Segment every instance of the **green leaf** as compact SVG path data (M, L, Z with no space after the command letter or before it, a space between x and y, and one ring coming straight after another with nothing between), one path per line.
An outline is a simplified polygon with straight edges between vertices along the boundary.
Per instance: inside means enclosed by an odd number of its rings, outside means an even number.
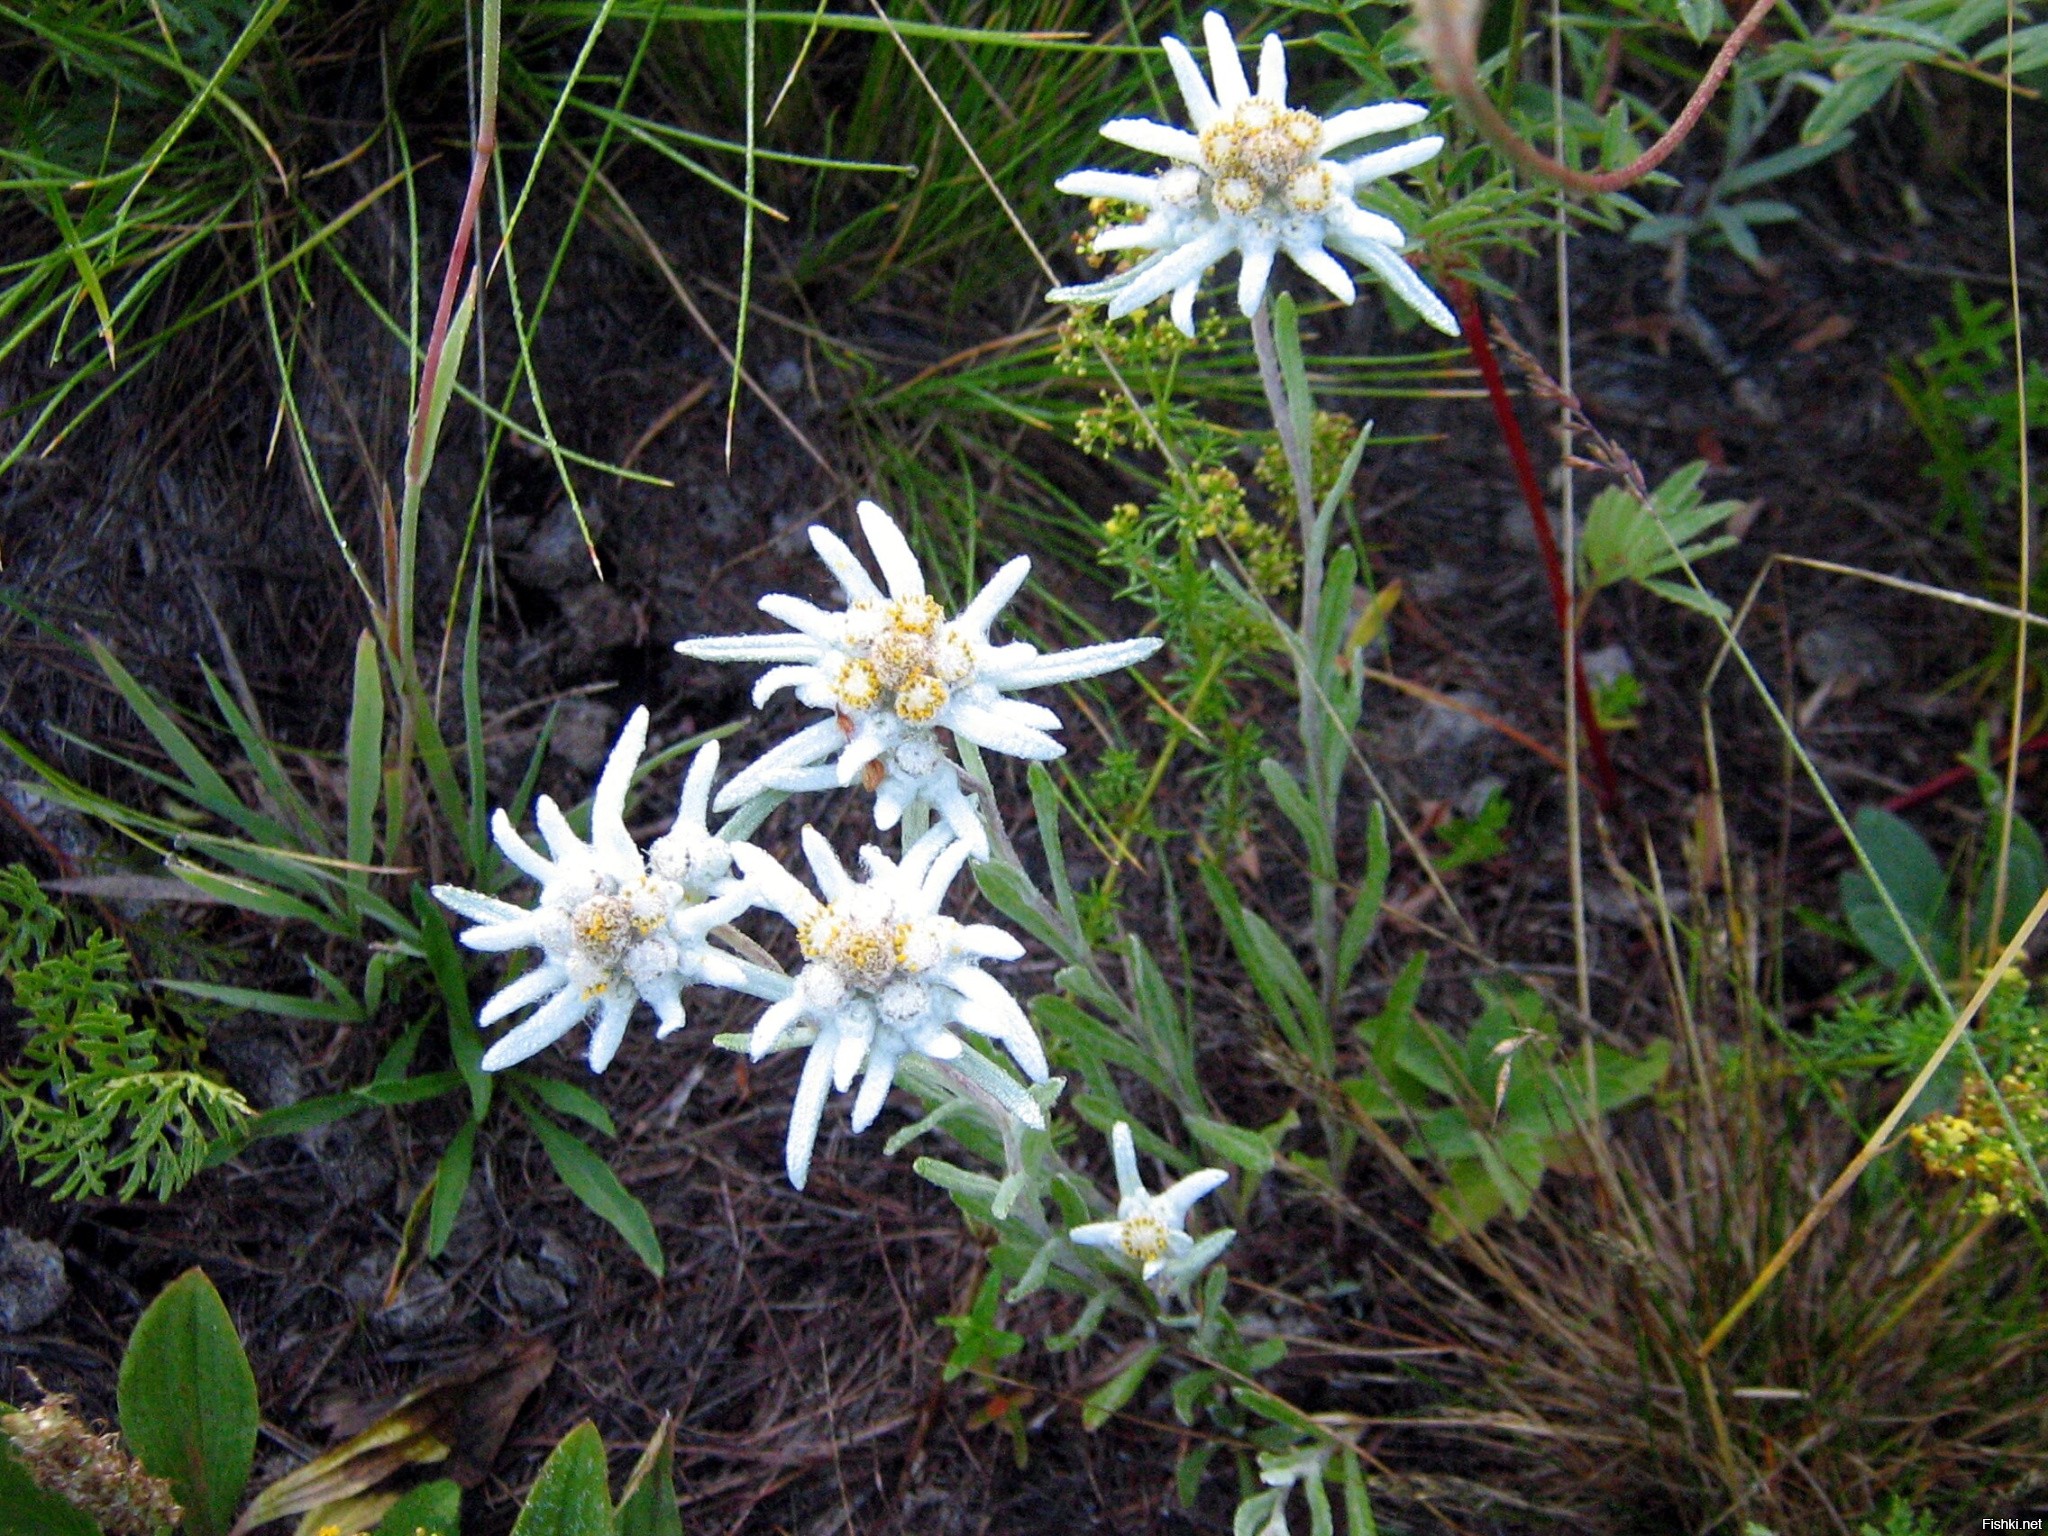
M1082 1419L1084 1429L1091 1432L1098 1429L1131 1399L1165 1351L1164 1344L1154 1343L1143 1347L1105 1383L1090 1394L1084 1402Z
M1028 782L1043 855L1046 860L1056 906L1062 920L1073 934L1081 935L1082 927L1066 864L1059 826L1060 802L1056 786L1042 763L1032 762L1028 774Z
M1680 18L1694 43L1703 43L1714 31L1723 13L1719 0L1676 0L1676 7Z
M605 1449L597 1429L587 1421L572 1429L551 1453L530 1491L513 1530L513 1536L613 1536L613 1514L609 1497Z
M467 335L474 313L477 296L478 269L472 268L469 282L453 312L429 399L422 442L408 445L408 463L418 465L418 477L422 480L433 465L444 416L462 366Z
M1938 969L1946 975L1951 948L1946 930L1947 878L1939 861L1917 830L1897 816L1874 805L1858 812L1853 825L1855 837L1884 891L1889 893L1912 938ZM1844 872L1839 883L1844 916L1858 940L1877 962L1903 977L1918 973L1911 945L1886 906L1877 884L1861 868Z
M349 861L359 864L370 864L374 850L374 819L382 785L382 756L384 709L378 651L370 630L360 632L355 651L352 706L347 741L347 797L346 848ZM350 872L353 882L366 884L367 876L360 872Z
M1183 1510L1193 1510L1199 1496L1201 1483L1219 1446L1217 1441L1203 1440L1190 1445L1176 1465L1175 1480L1177 1496Z
M1020 871L991 859L970 865L978 890L996 909L1070 964L1084 964L1087 956L1076 935L1067 932Z
M1334 882L1336 875L1335 857L1329 830L1322 822L1292 772L1275 759L1269 757L1259 761L1258 770L1276 804L1296 830L1308 852L1312 870L1325 880Z
M291 1019L347 1023L361 1022L365 1017L364 1009L352 999L312 998L226 985L160 978L154 983L164 990L224 1003L236 1008Z
M1257 1132L1220 1121L1185 1113L1182 1119L1196 1140L1213 1154L1260 1179L1271 1171L1274 1161L1274 1150L1271 1144Z
M1661 578L1645 578L1640 585L1675 604L1714 619L1726 621L1732 617L1732 611L1726 603L1710 594L1689 585Z
M0 1430L0 1536L100 1536L99 1526L86 1514L59 1495L45 1491L34 1482L14 1452L9 1436Z
M1273 333L1284 385L1293 438L1305 456L1312 441L1313 413L1313 395L1308 382L1299 333L1298 312L1293 296L1284 289L1272 299Z
M1347 1446L1342 1455L1347 1528L1347 1536L1378 1536L1376 1522L1373 1515L1359 1454Z
M438 1258L444 1252L471 1179L477 1124L466 1120L454 1134L437 1165L429 1218L426 1251L429 1258Z
M231 1318L208 1277L195 1266L169 1284L142 1314L132 1333L119 1371L117 1397L121 1433L149 1473L168 1479L183 1511L185 1536L224 1536L232 1525L251 1468L259 1420L255 1381Z
M1336 991L1340 994L1347 989L1358 965L1376 930L1390 870L1390 850L1384 805L1376 801L1369 812L1366 875L1340 935L1337 960Z
M377 1527L374 1536L440 1536L459 1536L461 1488L453 1481L441 1479L418 1486L405 1494L387 1512Z
M954 1332L955 1344L942 1368L942 1379L948 1382L969 1371L1016 1354L1023 1348L1025 1341L1021 1335L1001 1328L997 1322L997 1313L1001 1300L1001 1277L992 1271L985 1276L967 1313L942 1317L937 1321Z
M657 1278L665 1273L665 1258L646 1207L624 1187L607 1163L579 1139L548 1120L542 1113L529 1110L524 1116L565 1185L596 1214L614 1227Z
M424 887L416 884L411 891L412 903L419 926L420 944L443 998L448 1023L451 1054L471 1094L473 1121L482 1122L488 1113L493 1087L491 1077L482 1070L483 1044L471 1007L466 974L447 921Z
M674 1471L674 1434L672 1417L665 1414L629 1477L621 1493L615 1519L615 1536L683 1536Z
M527 1070L516 1070L516 1080L555 1112L583 1122L607 1137L616 1135L616 1124L604 1106L587 1091L565 1080L549 1077Z

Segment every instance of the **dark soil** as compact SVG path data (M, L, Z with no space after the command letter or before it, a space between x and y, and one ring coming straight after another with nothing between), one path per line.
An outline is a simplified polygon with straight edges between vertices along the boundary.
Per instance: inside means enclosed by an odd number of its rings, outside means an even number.
M0 1338L0 1396L24 1393L23 1371L109 1415L114 1366L139 1306L179 1270L202 1264L228 1297L254 1361L269 1426L258 1476L284 1471L359 1411L509 1336L544 1335L560 1360L517 1421L469 1529L498 1532L548 1446L588 1416L622 1459L672 1412L688 1530L832 1533L1228 1529L1221 1493L1192 1518L1173 1512L1171 1423L1163 1402L1088 1436L1072 1404L1112 1367L1106 1348L1017 1360L1031 1459L1020 1471L983 1388L941 1383L945 1314L965 1309L983 1261L946 1199L829 1112L810 1189L791 1192L779 1165L792 1065L749 1070L709 1044L747 1009L702 993L686 1035L661 1045L639 1028L597 1088L621 1128L608 1159L652 1211L671 1269L659 1283L565 1191L530 1138L495 1122L451 1250L381 1305L404 1217L454 1124L453 1110L360 1115L319 1134L263 1144L163 1206L51 1206L0 1163L0 1222L62 1243L74 1286L69 1310L41 1332ZM2002 294L2002 218L1989 159L1967 158L1916 228L1895 195L1918 152L1871 133L1854 162L1798 183L1806 224L1770 233L1768 275L1717 249L1691 253L1687 288L1721 355L1671 318L1665 253L1591 234L1574 246L1574 378L1592 416L1659 478L1696 456L1711 461L1710 494L1757 501L1741 548L1710 563L1711 584L1732 602L1762 578L1745 632L1788 710L1811 703L1820 680L1794 666L1802 639L1829 625L1874 672L1813 708L1805 739L1847 802L1883 799L1948 767L1997 698L1954 683L1996 636L1981 616L1867 583L1768 562L1777 552L1976 589L1983 578L1959 537L1933 535L1923 448L1885 379L1891 362L1927 344L1957 281L1981 299ZM490 489L490 622L482 658L496 778L515 783L551 701L564 701L542 785L579 798L624 711L647 702L661 743L744 714L746 677L676 659L675 638L756 628L755 592L822 590L800 529L848 521L856 467L831 475L751 396L724 462L720 360L643 259L593 230L579 242L537 357L560 439L615 462L704 382L710 391L642 445L636 463L675 489L606 482L587 505L606 581L588 567L545 459L510 450ZM73 738L153 761L145 735L65 637L95 632L147 681L196 708L205 700L195 658L244 673L278 739L332 751L345 725L348 662L363 610L288 452L269 453L277 397L265 347L229 329L199 371L158 368L0 492L9 613L0 623L0 727L92 783L147 796ZM1435 690L1461 693L1544 743L1562 737L1553 626L1506 459L1482 399L1465 396L1383 407L1378 429L1428 440L1371 455L1359 511L1382 577L1406 582L1389 667ZM1515 806L1513 854L1454 877L1485 949L1568 991L1571 948L1558 775L1523 747L1382 691L1365 741L1415 815L1458 805L1493 775ZM1373 1288L1372 1254L1316 1240L1328 1219L1273 1197L1235 1259L1254 1317L1301 1338L1287 1381L1312 1405L1381 1414L1423 1398L1342 1360L1418 1323ZM1646 689L1639 728L1616 738L1626 797L1615 838L1676 849L1709 782L1699 694L1716 642L1706 622L1631 590L1599 602L1586 646L1625 646ZM404 429L402 359L335 301L303 341L301 388L351 548L373 559L376 499L393 480ZM1830 910L1839 850L1744 681L1729 667L1711 701L1737 851L1793 900ZM212 1058L262 1107L364 1079L396 1020L362 1031L241 1015L213 1028ZM196 907L113 912L149 964L195 953L256 982L291 986L303 937ZM758 327L749 366L827 462L843 463L838 400L797 337ZM444 603L480 455L475 417L458 414L429 496L423 589ZM115 839L16 797L0 850L48 875L124 863ZM1596 1016L1625 1019L1644 961L1596 857L1589 863ZM727 270L733 246L691 187L664 197L652 181L633 190L679 273ZM1285 1094L1253 1073L1232 989L1205 981L1212 1051L1238 1080L1247 1122L1277 1114ZM1377 1450L1396 1469L1478 1478L1505 1466L1459 1445L1389 1437ZM1497 312L1527 343L1555 358L1545 268L1500 269L1528 301ZM1481 1531L1519 1516L1441 1513L1457 1501L1387 1506L1382 1529ZM1847 962L1834 946L1801 939L1787 956L1799 1000L1823 996ZM1354 1194L1418 1243L1419 1214L1362 1163ZM2020 244L2037 332L2048 274L2038 213L2023 211ZM1919 814L1945 845L1974 810L1967 787ZM1376 304L1343 319L1347 352L1374 341ZM1393 905L1430 920L1414 871L1400 870ZM1286 854L1265 861L1275 906L1288 908ZM728 745L741 758L780 726L774 714ZM664 821L673 777L652 786L643 819ZM1395 964L1419 939L1396 922L1384 941ZM2025 204L2048 208L2035 154ZM422 202L454 206L452 172ZM1364 1299L1314 1301L1356 1278Z

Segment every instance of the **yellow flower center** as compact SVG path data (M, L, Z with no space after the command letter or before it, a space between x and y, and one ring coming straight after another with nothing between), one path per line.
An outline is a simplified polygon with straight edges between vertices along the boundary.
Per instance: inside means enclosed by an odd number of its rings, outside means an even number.
M917 673L906 679L897 692L895 706L897 715L908 724L928 724L945 705L950 693L945 683L927 673Z
M1121 1221L1118 1239L1121 1249L1130 1258L1141 1263L1148 1263L1164 1258L1169 1250L1169 1236L1166 1224L1154 1215L1140 1214Z
M934 599L927 595L892 600L888 609L890 623L896 628L922 636L931 636L945 619L944 611Z
M929 657L930 647L927 636L892 626L880 634L870 647L869 656L873 669L882 683L891 688L899 688L913 675L923 670Z
M882 690L881 680L874 666L864 660L852 657L843 664L834 685L835 696L839 703L850 710L862 711L872 708L879 700Z
M633 904L625 895L601 894L587 899L574 910L571 919L571 929L576 943L598 960L615 959L638 933Z
M1296 203L1294 196L1303 171L1314 170L1324 125L1313 113L1279 106L1253 97L1211 123L1200 135L1204 166L1213 179L1212 197L1226 212L1249 214L1268 198L1279 198L1297 211L1314 211L1327 203L1330 191L1325 175L1299 187L1310 197Z

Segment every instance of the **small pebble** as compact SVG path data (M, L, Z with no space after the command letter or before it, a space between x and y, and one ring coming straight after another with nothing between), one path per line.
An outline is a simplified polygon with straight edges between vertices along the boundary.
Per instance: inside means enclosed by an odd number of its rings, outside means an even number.
M505 1262L498 1273L498 1288L507 1306L529 1317L551 1316L567 1309L569 1302L566 1290L559 1280L544 1273L525 1257L513 1256Z
M606 760L613 745L619 721L619 712L611 706L587 697L566 700L559 708L549 748L551 755L582 774L596 773Z
M1836 615L1822 619L1800 635L1794 651L1800 671L1811 685L1829 687L1837 696L1884 682L1895 674L1898 662L1889 643L1881 633L1865 621L1848 615Z
M53 1242L32 1238L16 1228L0 1228L0 1331L19 1334L40 1327L58 1313L69 1299L70 1289L61 1250Z
M1595 688L1609 687L1622 677L1634 675L1635 670L1632 656L1624 645L1617 643L1581 653L1581 662L1589 685Z

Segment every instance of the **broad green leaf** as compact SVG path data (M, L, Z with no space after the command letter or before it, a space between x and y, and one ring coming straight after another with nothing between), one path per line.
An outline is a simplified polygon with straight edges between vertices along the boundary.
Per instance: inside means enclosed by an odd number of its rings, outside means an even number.
M665 1259L647 1208L623 1186L610 1166L586 1144L536 1111L527 1111L525 1118L564 1183L586 1206L616 1229L636 1254L657 1277L665 1274Z
M405 1494L386 1513L375 1530L375 1536L460 1536L460 1487L450 1480L441 1479L416 1487Z
M1131 1399L1165 1351L1164 1344L1153 1343L1144 1346L1106 1382L1089 1395L1084 1403L1082 1420L1084 1429L1091 1432L1098 1429Z
M61 1496L43 1490L33 1481L15 1453L7 1434L0 1430L0 1536L100 1536L99 1527L89 1516Z
M378 649L369 630L360 632L355 651L352 706L347 741L347 799L346 848L349 861L359 864L370 864L374 850L375 814L382 786L384 707ZM352 879L359 884L367 882L366 874L352 871Z
M1952 949L1946 932L1947 880L1941 864L1920 834L1901 818L1878 807L1864 807L1853 821L1855 836L1884 891L1889 893L1913 940L1944 975ZM1918 973L1911 945L1886 906L1877 884L1860 868L1844 872L1839 883L1844 916L1861 945L1881 964L1899 975L1913 977Z
M477 1125L473 1120L463 1122L454 1134L439 1161L435 1175L426 1246L428 1258L438 1258L444 1252L470 1183Z
M587 1421L574 1428L553 1450L530 1490L513 1530L513 1536L614 1536L613 1512L610 1504L605 1449L596 1428Z
M472 268L469 282L453 312L424 418L422 441L408 444L408 465L418 465L417 476L422 482L433 465L444 416L462 365L467 334L473 317L477 298L478 269Z
M251 1469L259 1419L255 1381L231 1318L208 1277L195 1266L169 1284L143 1313L132 1332L119 1372L117 1396L121 1432L148 1472L168 1480L185 1515L185 1536L224 1536L231 1526Z
M672 1418L665 1414L622 1489L615 1517L615 1536L683 1536L674 1472L674 1435Z

